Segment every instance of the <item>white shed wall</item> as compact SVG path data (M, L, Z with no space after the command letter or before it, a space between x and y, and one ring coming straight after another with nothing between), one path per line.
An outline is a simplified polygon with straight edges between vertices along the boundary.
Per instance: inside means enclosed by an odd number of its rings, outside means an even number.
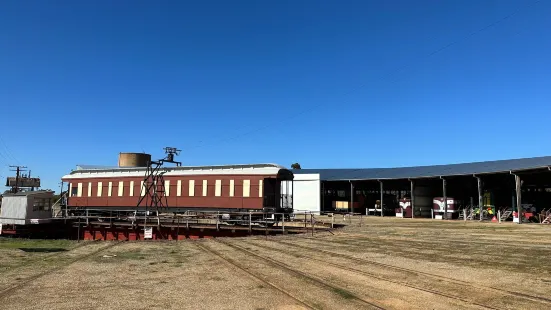
M27 196L3 196L2 206L0 214L1 219L0 220L2 224L11 224L24 225L27 214ZM3 219L8 218L10 219Z
M294 174L294 183L293 202L294 212L304 212L302 211L321 212L320 194L321 196L320 187L320 174Z

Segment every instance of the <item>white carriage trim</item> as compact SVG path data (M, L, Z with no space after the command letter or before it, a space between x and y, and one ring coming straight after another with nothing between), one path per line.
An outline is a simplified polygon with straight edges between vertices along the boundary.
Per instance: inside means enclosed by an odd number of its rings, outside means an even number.
M238 165L216 166L179 167L166 167L158 170L165 172L164 176L208 175L276 175L280 169L286 169L285 167L274 164L252 164L250 165ZM65 180L71 179L92 178L140 177L142 178L145 176L146 168L139 167L141 168L121 168L99 169L77 169L61 178Z

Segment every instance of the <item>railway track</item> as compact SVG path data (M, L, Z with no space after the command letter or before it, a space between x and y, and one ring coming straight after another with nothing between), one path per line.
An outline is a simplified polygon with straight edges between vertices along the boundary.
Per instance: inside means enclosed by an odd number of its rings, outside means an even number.
M16 284L4 289L0 290L0 299L4 298L10 293L24 286L32 281L36 280L40 278L61 270L77 262L81 261L90 257L98 254L104 251L122 243L124 241L119 241L110 244L106 246L87 254L82 255L78 257L74 258L63 264L52 268L45 271L29 277L21 281Z
M248 270L232 259L226 257L217 251L200 244L196 242L195 245L204 252L208 253L217 257L228 264L244 272L253 278L265 284L282 293L303 306L309 309L317 309L314 306L299 298L288 291L280 287L275 284L268 281Z
M538 249L551 250L551 244L538 243L534 243L529 245L525 245L507 244L496 240L496 242L487 242L478 240L474 240L466 242L451 238L439 237L439 240L446 242L444 242L429 240L421 240L410 238L402 238L398 239L388 238L388 236L380 235L386 238L386 240L392 240L406 242L425 243L442 244L447 242L451 242L458 245L471 245L475 244L480 245L484 245L502 247L508 247L517 249L521 248L526 249ZM367 234L356 233L340 232L335 236L341 237L345 235L356 237L371 238L373 237ZM326 237L332 237L330 236L323 236ZM380 239L378 238L372 238L375 239Z
M497 310L502 308L498 308L478 303L462 297L435 290L430 289L415 285L410 284L403 281L399 281L390 279L370 272L333 263L299 252L293 251L293 255L305 258L309 260L315 261L344 270L345 270L360 274L379 280L407 287L421 291L444 297L460 301L466 303L470 305L475 305L481 307L485 309L493 309ZM266 249L274 251L280 251L280 249L258 244L259 243L251 243L255 246Z
M387 264L373 261L366 259L359 258L349 255L303 245L299 245L285 241L272 239L274 241L289 246L301 249L306 249L327 254L333 256L340 257L361 263L368 264L404 272L415 275L421 275L449 282L471 287L477 288L484 291L491 290L514 297L518 297L541 303L551 304L551 299L543 297L517 292L507 290L490 286L482 286L469 282L453 278L422 271ZM317 240L315 239L309 238L309 240Z
M309 281L318 285L319 286L327 288L333 291L342 291L346 292L348 297L357 301L367 306L369 306L375 309L386 309L373 301L371 301L366 299L358 296L355 294L343 288L329 283L316 277L312 277L312 276L305 273L289 267L289 266L278 261L270 258L259 255L249 250L231 243L219 240L213 240L223 244L236 250L254 257L269 263L270 264L291 273L308 280Z

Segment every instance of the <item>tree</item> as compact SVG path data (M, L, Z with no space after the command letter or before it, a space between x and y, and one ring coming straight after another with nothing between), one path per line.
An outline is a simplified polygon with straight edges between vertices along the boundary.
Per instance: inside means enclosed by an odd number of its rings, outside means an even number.
M291 166L292 169L301 169L301 167L299 163L293 163Z

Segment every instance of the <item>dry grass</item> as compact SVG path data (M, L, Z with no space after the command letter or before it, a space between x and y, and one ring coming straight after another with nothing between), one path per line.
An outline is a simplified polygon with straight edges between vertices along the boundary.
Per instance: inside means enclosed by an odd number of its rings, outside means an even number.
M387 309L466 309L486 307L496 309L548 309L551 305L551 276L547 261L551 253L551 227L540 225L523 225L468 222L455 222L369 217L361 220L354 218L351 225L337 232L274 237L224 238L218 242L211 240L168 242L125 242L81 260L74 260L106 247L102 242L78 243L67 241L40 241L0 240L0 291L32 279L28 283L0 295L3 308L12 309L304 309L371 309L375 305ZM53 273L42 273L57 267Z

